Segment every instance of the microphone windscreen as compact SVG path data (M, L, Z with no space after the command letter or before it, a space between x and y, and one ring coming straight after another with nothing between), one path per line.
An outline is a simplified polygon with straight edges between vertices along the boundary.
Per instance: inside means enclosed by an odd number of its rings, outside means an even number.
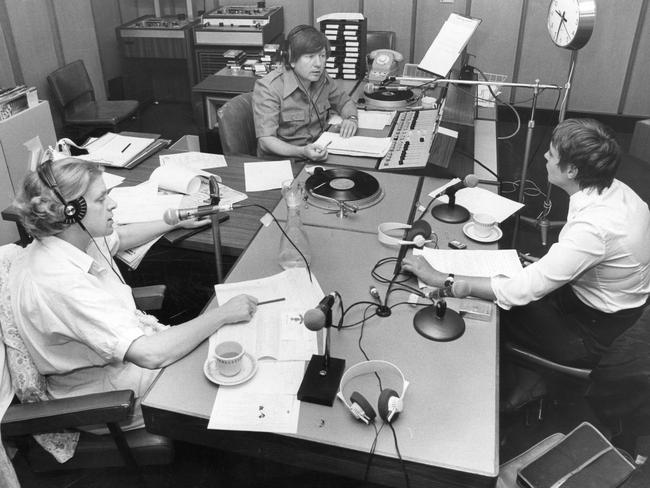
M452 288L453 296L459 298L463 298L469 296L471 292L471 287L467 282L463 281L458 281L453 283Z
M178 212L174 209L170 208L164 211L163 218L164 222L169 225L177 225L180 221L179 217L178 216Z
M321 329L325 326L326 318L325 313L318 308L306 310L304 317L304 324L308 329L313 331L317 331Z
M469 174L464 178L463 182L465 186L471 188L476 187L479 182L479 178L475 175L473 174Z

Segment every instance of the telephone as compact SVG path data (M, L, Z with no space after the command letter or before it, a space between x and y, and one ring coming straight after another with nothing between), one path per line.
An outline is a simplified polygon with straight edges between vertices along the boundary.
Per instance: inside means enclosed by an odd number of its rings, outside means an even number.
M369 53L369 59L373 62L369 72L369 82L383 82L387 77L396 75L398 70L398 63L402 62L403 58L402 54L396 51L388 49L376 49Z

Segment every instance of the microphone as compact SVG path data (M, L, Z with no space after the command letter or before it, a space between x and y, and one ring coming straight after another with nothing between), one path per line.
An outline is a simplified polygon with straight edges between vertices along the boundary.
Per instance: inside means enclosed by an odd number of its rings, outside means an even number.
M461 223L469 220L470 215L468 210L464 207L455 203L455 195L457 191L463 188L473 188L478 184L479 178L473 174L469 174L462 180L446 188L433 196L433 199L445 194L449 196L449 203L438 205L432 209L431 213L433 217L441 221L449 223Z
M406 91L411 90L406 86L388 86L376 85L372 83L367 83L364 87L364 93L369 94L382 91Z
M435 289L428 293L428 297L433 300L438 299L449 297L465 298L471 294L471 287L467 282L463 281L457 281L450 285Z
M310 330L317 331L331 324L327 324L327 316L335 302L336 292L332 292L325 296L314 309L306 310L304 317L304 325Z
M169 225L176 225L181 221L200 218L220 212L230 211L234 209L232 204L220 204L218 205L204 205L190 208L178 209L169 208L163 213L163 221Z
M468 174L460 181L448 187L436 194L435 194L433 198L436 198L442 195L448 195L455 194L459 190L465 188L471 188L476 187L479 182L479 178L473 174Z

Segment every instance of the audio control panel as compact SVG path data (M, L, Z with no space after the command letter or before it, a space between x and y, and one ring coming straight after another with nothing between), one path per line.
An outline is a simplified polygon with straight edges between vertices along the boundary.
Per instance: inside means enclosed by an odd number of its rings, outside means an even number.
M439 118L437 109L423 109L421 110L410 110L400 112L391 134L391 145L385 157L380 161L378 170L419 168L426 166L435 136Z

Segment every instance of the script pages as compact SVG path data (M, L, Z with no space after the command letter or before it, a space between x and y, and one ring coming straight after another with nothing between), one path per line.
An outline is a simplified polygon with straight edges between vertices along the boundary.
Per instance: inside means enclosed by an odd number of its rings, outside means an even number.
M443 77L446 76L482 20L471 18L452 13L441 29L418 66L419 68Z
M211 429L259 431L282 433L297 433L300 402L296 395L304 374L305 362L318 352L317 333L308 330L303 324L302 317L305 311L314 307L324 295L315 277L311 283L305 268L296 268L262 279L216 285L215 291L218 302L222 303L239 294L244 293L255 296L259 302L280 299L284 300L258 305L257 311L251 322L224 326L209 338L208 361L217 344L231 339L242 343L245 351L257 359L257 371L251 380L239 385L219 387L208 426Z

